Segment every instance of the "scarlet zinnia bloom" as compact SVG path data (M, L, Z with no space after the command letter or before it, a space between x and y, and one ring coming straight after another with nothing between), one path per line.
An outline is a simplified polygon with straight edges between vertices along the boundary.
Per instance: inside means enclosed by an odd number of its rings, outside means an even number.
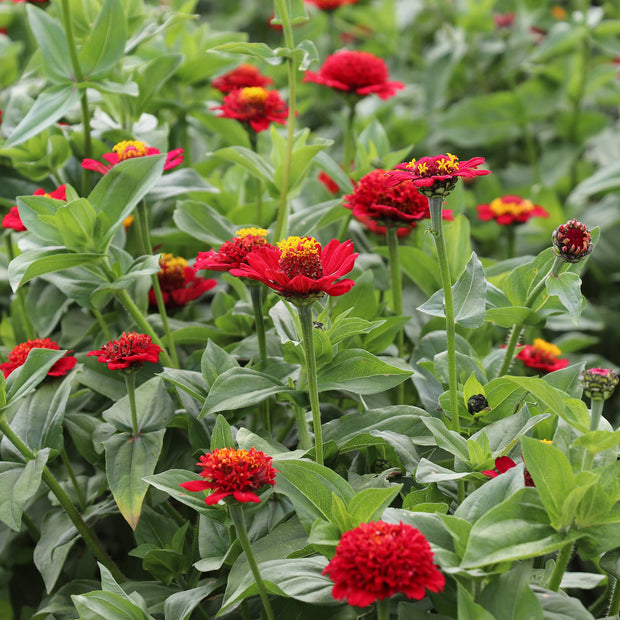
M10 208L9 213L5 215L1 222L1 226L6 229L12 229L19 232L27 230L22 222L17 205ZM32 194L36 196L41 195L59 200L66 201L66 185L63 184L56 189L48 193L42 188L38 189Z
M493 18L496 28L507 28L513 25L516 16L514 12L507 12L509 13L495 14L494 13Z
M574 219L558 227L552 234L553 250L556 255L566 262L573 263L581 262L592 252L593 246L590 232L584 224Z
M341 243L333 238L324 248L315 239L308 237L301 238L292 236L274 246L265 246L245 256L245 262L238 268L229 270L232 275L257 280L265 284L296 305L308 305L326 293L333 296L341 295L349 291L355 283L349 279L338 279L351 271L358 255L354 250L352 241Z
M8 362L0 364L0 369L6 378L17 368L24 364L29 353L32 349L39 348L55 350L61 349L58 344L49 338L36 338L17 345L8 355ZM74 356L66 355L52 366L48 372L48 376L63 376L76 365L77 360Z
M239 502L250 502L259 503L260 499L256 492L266 485L274 486L276 471L271 464L273 458L254 448L248 450L229 448L220 448L201 456L197 465L203 468L199 475L206 480L188 481L179 485L190 492L199 492L211 489L213 492L205 498L205 504L213 505L230 495Z
M87 357L97 355L98 362L107 364L110 370L123 369L127 369L131 371L137 370L146 362L158 363L159 354L162 350L159 346L153 343L150 336L133 332L124 332L119 339L108 342L101 349L87 353Z
M343 534L336 548L335 555L323 571L334 583L332 594L335 599L341 600L346 598L348 605L363 607L369 605L378 599L382 600L401 592L409 598L419 600L425 597L426 589L435 592L442 591L445 585L445 578L433 563L434 556L428 542L419 530L407 524L393 524L380 521L369 523L364 523Z
M105 174L115 165L125 160L133 158L160 154L159 149L152 147L148 147L144 142L135 140L124 140L114 146L112 152L103 154L103 158L110 164L106 165L96 160L90 159L84 159L81 164L83 168ZM182 163L184 158L182 147L168 152L163 170L168 170L176 167Z
M388 226L400 226L398 230L398 236L404 236L410 233L421 219L430 218L429 203L428 198L420 194L412 183L406 183L395 186L390 186L384 170L377 169L361 178L355 187L353 193L344 197L343 206L352 210L354 217L376 233L385 234ZM453 219L451 211L445 210L444 219Z
M232 70L212 80L211 86L225 94L227 94L233 91L247 87L264 87L272 84L273 80L267 76L263 75L257 67L248 63L244 63Z
M328 192L332 194L338 194L340 191L339 185L326 173L322 171L318 176L318 180L324 185Z
M510 469L515 467L516 463L508 457L504 456L495 459L495 470L486 470L481 473L490 478L494 478L506 472Z
M311 4L316 6L320 9L326 11L332 11L337 9L342 6L346 5L357 4L358 0L305 0L306 3Z
M163 253L159 260L160 270L157 274L165 306L170 305L182 306L198 298L204 293L216 286L217 281L196 276L196 269L188 264L184 258L176 257L171 254ZM148 294L149 303L153 306L157 304L155 293L152 288Z
M549 217L549 214L542 206L533 204L530 200L514 195L507 195L499 198L495 198L490 204L481 204L477 206L478 218L484 221L494 220L501 225L523 224L533 217Z
M429 197L444 197L453 190L459 177L472 178L477 176L490 174L490 171L477 169L485 160L480 156L460 163L457 156L449 154L426 157L397 165L394 170L388 171L389 185L396 185L409 180L417 187L419 192Z
M525 345L515 357L523 361L524 365L533 368L550 372L562 369L569 365L569 359L560 359L561 351L558 347L540 338L536 338L533 345Z
M254 131L258 132L268 129L271 122L285 124L288 116L288 107L277 91L270 91L261 87L246 87L231 92L224 97L222 105L213 107L214 110L221 110L221 117L234 119L248 124Z
M374 94L385 100L395 95L398 90L404 88L405 84L395 81L388 81L389 76L387 66L383 60L368 52L343 50L327 57L323 65L318 72L306 71L303 82L314 82L342 92L349 93L362 97Z
M244 228L237 231L234 238L223 243L217 252L213 250L205 252L199 252L195 264L195 269L200 270L229 271L234 268L239 268L246 258L249 253L267 244L266 237L268 233L267 229L257 228Z

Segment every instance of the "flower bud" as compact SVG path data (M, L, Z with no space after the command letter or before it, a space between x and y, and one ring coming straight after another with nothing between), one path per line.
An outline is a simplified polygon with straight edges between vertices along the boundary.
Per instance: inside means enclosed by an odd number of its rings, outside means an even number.
M475 394L468 399L467 406L468 410L470 414L474 414L484 410L490 410L489 404L486 398L483 394Z
M579 377L585 392L588 397L593 400L605 400L609 398L613 392L619 381L619 377L612 369L592 368L583 371Z
M567 262L574 263L580 262L586 258L592 251L592 244L591 235L588 229L584 224L574 219L558 227L552 234L553 249L556 256Z

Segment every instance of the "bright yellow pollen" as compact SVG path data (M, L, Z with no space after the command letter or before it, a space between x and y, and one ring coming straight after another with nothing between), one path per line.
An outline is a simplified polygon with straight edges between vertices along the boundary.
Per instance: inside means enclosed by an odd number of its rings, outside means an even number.
M123 221L123 226L125 229L126 230L133 224L134 220L135 219L133 215L128 215Z
M248 236L252 236L265 237L268 235L268 230L261 228L252 227L248 228L243 228L235 232L235 237L242 239Z
M407 165L408 168L414 168L416 164L416 159L412 159Z
M567 13L565 9L562 7L558 5L554 5L551 9L552 16L556 19L559 20L563 19L567 17Z
M418 173L421 174L426 174L428 171L428 164L424 162L423 162L418 165Z
M561 355L561 351L560 348L540 338L535 338L533 345L534 350L542 355L553 357L557 357Z
M281 251L281 258L285 258L293 256L302 257L312 256L318 254L320 244L313 238L293 236L289 236L286 240L280 241L276 244Z
M174 271L178 270L180 271L184 270L187 266L187 260L181 257L176 257L172 254L163 252L159 260L160 267L167 271Z
M265 101L269 96L269 92L265 88L259 87L246 87L241 90L239 97L243 102L254 103L261 103Z
M549 445L553 444L553 442L552 440L542 439L541 442L542 443L548 444Z
M489 205L494 214L500 216L505 214L509 214L514 216L518 216L529 213L534 209L534 204L529 200L525 199L520 202L511 202L505 201L501 198L496 198Z
M132 158L146 156L147 154L147 147L144 142L132 140L127 141L127 140L116 144L112 149L118 156L120 162Z

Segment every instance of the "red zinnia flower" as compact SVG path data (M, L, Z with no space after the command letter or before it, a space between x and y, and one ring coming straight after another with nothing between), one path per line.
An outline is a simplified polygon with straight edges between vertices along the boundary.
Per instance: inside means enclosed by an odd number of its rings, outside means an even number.
M260 499L256 492L266 485L275 486L275 476L277 472L271 465L272 457L254 448L248 450L229 448L220 448L201 456L197 465L203 468L199 475L206 480L188 481L179 485L190 492L198 492L213 489L212 493L205 498L205 504L210 505L216 504L221 500L232 495L234 499L240 502L250 502L259 503Z
M387 66L383 60L371 53L359 51L342 50L328 57L318 72L306 71L303 82L314 82L342 92L349 93L362 97L374 94L385 100L395 95L397 91L405 87L403 83L395 81L388 81L389 76Z
M96 160L90 159L84 159L81 164L83 168L105 174L114 166L124 160L133 158L160 154L159 149L152 147L148 147L144 142L135 140L124 140L114 146L112 152L103 154L103 158L110 164L106 165ZM184 160L182 147L168 152L163 170L169 170L181 164Z
M340 7L345 5L356 4L360 0L305 0L306 3L315 5L320 9L326 11L331 11L335 10Z
M507 12L509 13L494 14L493 18L496 28L507 28L512 26L515 20L516 16L514 12Z
M338 194L340 191L339 185L326 173L322 171L318 176L318 180L324 185L328 192L332 194Z
M249 124L254 131L258 132L268 129L271 122L285 124L288 116L288 107L277 91L270 91L261 87L246 87L231 92L224 97L222 105L213 107L214 110L221 110L221 117L234 119Z
M246 255L245 262L235 269L231 269L230 273L235 276L250 278L262 282L296 305L308 305L326 293L333 296L341 295L349 291L355 283L349 279L338 280L351 271L358 255L354 250L352 241L341 243L333 239L324 248L313 238L290 237L278 243L278 247L266 246Z
M348 605L363 607L369 605L378 599L382 600L401 592L409 598L419 600L424 598L427 589L434 592L442 591L445 585L445 578L433 563L434 556L429 544L420 531L408 524L393 524L380 521L371 523L364 523L343 534L336 548L335 555L323 571L334 583L332 594L335 599L341 600L346 598Z
M536 338L533 345L525 345L516 356L517 359L523 361L524 365L533 368L550 372L562 369L569 365L569 359L560 359L561 351L558 347L540 338Z
M481 204L477 206L478 218L483 221L495 220L498 224L503 225L521 224L526 222L533 217L549 217L549 213L541 206L533 204L530 200L524 199L515 195L508 195L498 198L496 198L488 204Z
M188 264L184 258L164 253L159 260L160 270L157 274L163 298L164 304L182 306L198 298L205 292L215 287L218 281L195 276L197 270ZM148 294L149 303L154 306L158 303L154 292L152 288Z
M504 473L510 469L515 467L516 463L508 457L504 456L495 459L495 470L486 470L481 473L490 478L494 478Z
M0 364L0 369L6 378L17 368L24 364L29 353L32 349L39 348L55 350L61 349L58 344L49 338L36 338L17 345L8 355L8 362ZM74 356L66 355L52 366L48 372L48 376L63 376L76 365L77 360Z
M235 90L247 87L264 87L273 83L272 79L262 74L256 66L246 63L244 63L232 70L212 80L211 86L225 94L227 94Z
M553 248L554 254L562 259L566 262L573 263L581 262L592 252L593 246L590 232L584 224L574 219L560 226L553 232L552 236Z
M409 180L417 187L419 192L429 197L442 197L450 193L454 188L459 177L470 178L477 176L490 174L489 170L477 170L478 166L484 163L484 158L478 157L462 162L455 155L449 154L426 157L397 165L394 170L388 171L389 185L396 185Z
M133 332L124 332L121 336L119 340L114 340L107 343L99 350L89 352L86 356L92 356L97 355L99 363L106 363L110 370L122 369L137 370L146 362L158 363L159 354L162 350L159 346L153 343L150 336Z
M9 213L5 215L1 222L1 226L6 229L12 229L19 232L27 230L22 222L17 205L10 208ZM63 184L56 189L49 193L45 192L41 187L32 194L36 196L41 195L59 200L66 201L66 185Z
M218 251L211 250L206 252L199 252L194 266L196 270L200 270L229 271L233 268L239 268L242 263L245 262L246 256L260 247L268 245L265 239L268 233L267 229L257 228L244 228L236 231L236 236L232 239L223 243Z
M406 183L391 187L387 182L388 178L383 170L377 169L362 177L355 187L353 193L344 197L343 206L352 210L354 217L376 233L385 234L388 226L401 226L398 230L397 236L401 237L410 233L421 219L430 218L429 203L427 198L419 193L414 185L410 183ZM453 219L451 209L443 212L444 219Z

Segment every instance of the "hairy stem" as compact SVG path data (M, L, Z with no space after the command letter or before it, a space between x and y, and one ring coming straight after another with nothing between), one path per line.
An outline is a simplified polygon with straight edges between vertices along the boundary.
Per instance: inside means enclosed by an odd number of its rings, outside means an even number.
M554 569L550 578L548 589L557 592L560 586L562 578L568 565L573 549L573 543L566 543L566 544L560 548Z

